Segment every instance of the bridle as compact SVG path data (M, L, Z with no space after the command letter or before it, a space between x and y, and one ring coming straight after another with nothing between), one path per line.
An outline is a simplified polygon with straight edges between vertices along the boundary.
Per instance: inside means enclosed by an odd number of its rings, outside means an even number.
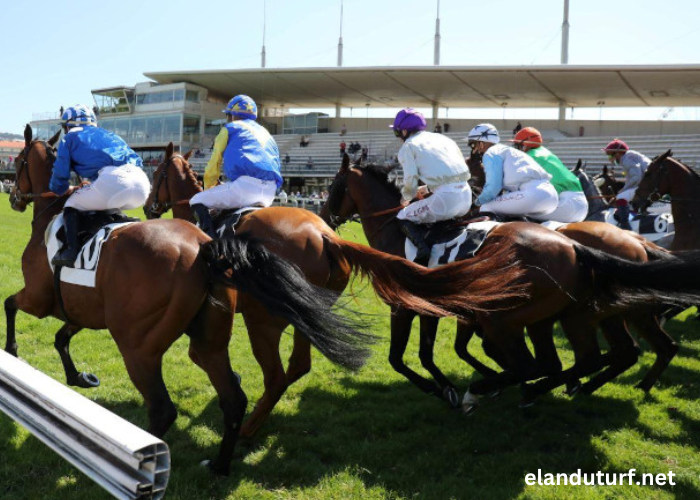
M28 168L27 170L28 163L27 159L35 144L42 143L48 152L53 152L53 148L45 141L33 141L21 151L21 162L15 176L15 188L11 199L11 203L13 206L18 202L23 201L28 204L32 202L36 198L51 198L59 196L52 192L32 193L22 193L20 186L20 182L22 174L26 170L26 176L30 186L32 186L32 184Z
M178 154L170 157L162 164L163 168L155 183L155 187L153 191L153 200L149 208L149 212L152 217L159 216L176 206L189 204L189 198L180 200L172 201L171 200L169 185L167 181L169 167L173 164L173 159L177 158L181 158L184 162L186 168L192 168L183 155ZM161 203L158 200L160 188L164 181L167 194L168 201Z

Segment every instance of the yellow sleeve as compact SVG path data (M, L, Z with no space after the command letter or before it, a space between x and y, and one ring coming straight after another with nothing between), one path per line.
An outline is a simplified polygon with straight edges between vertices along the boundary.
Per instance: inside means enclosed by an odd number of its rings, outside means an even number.
M226 127L222 127L220 132L215 139L212 155L205 170L204 177L204 188L208 189L216 185L219 179L224 152L228 142L228 132Z

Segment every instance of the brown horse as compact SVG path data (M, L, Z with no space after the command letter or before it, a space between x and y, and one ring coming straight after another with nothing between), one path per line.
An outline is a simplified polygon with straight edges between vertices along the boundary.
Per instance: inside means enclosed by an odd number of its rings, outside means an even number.
M627 260L638 262L668 258L668 252L634 232L623 230L609 223L591 221L568 224L557 229L558 232L581 244ZM645 308L638 311L631 311L622 318L610 318L599 325L608 338L616 336L610 331L617 329L626 340L630 336L626 324L634 326L641 336L649 342L656 355L655 363L637 387L648 392L678 352L678 346L660 325L657 314ZM553 321L545 327L528 329L536 351L552 354L554 348L552 336ZM466 159L472 176L471 182L476 192L483 187L485 177L484 168L478 155L473 154ZM630 352L624 351L624 359L618 365L618 369L623 369L625 365L634 362ZM594 327L588 334L591 338L595 338ZM606 363L613 362L612 356L607 356ZM579 333L586 335L582 328Z
M34 201L31 237L21 260L26 287L5 301L8 351L17 356L15 321L18 309L40 318L48 316L62 318L74 332L82 328L109 330L123 357L129 376L148 406L149 432L161 437L174 422L177 412L162 378L162 359L165 352L184 332L190 337L189 357L207 373L217 393L224 418L224 433L218 455L208 466L215 472L227 474L248 401L230 364L228 349L236 297L235 287L260 305L254 313L279 317L281 325L291 323L330 360L350 368L358 368L370 353L366 346L373 338L357 331L354 322L329 311L338 293L312 286L293 265L266 250L260 243L246 236L213 241L193 225L179 220L158 220L132 224L115 230L102 248L94 289L60 282L55 290L53 273L48 262L44 240L45 230L68 198L53 196L48 189L54 154L50 144L32 139L32 127L26 126L24 150L15 158L16 183L10 199L13 210L24 211ZM443 315L461 301L478 310L484 308L480 300L469 296L483 292L487 301L505 297L489 280L473 280L467 276L455 283L446 273L428 271L403 260L344 244L328 229L327 241L342 268L358 267L370 277L378 293L390 303L402 303L426 313ZM439 293L445 289L450 296L443 298ZM493 264L502 267L503 261Z
M671 199L671 208L676 228L676 233L671 247L673 251L696 249L700 248L700 175L694 170L672 157L672 152L669 150L653 160L648 167L631 203L637 210L643 210L663 196L668 195Z
M695 264L662 261L639 266L585 248L560 234L530 223L512 223L499 226L491 232L477 256L470 260L479 261L501 247L512 248L518 257L530 300L518 299L499 303L505 310L477 311L472 317L483 327L483 335L489 346L496 349L499 364L505 368L504 372L473 383L470 388L471 394L484 394L506 386L552 374L557 377L540 386L550 388L596 372L605 365L606 358L601 356L594 336L589 335L591 327L628 309L629 304L649 302L652 292L634 293L622 306L615 297L618 292L625 295L638 287L654 286L647 274L657 269L652 265L684 268ZM389 253L403 255L403 238L395 221L401 193L378 168L350 168L348 158L344 158L343 164L334 181L327 204L329 220L346 220L358 214L370 245ZM524 342L524 327L532 328L552 322L558 317L569 332L585 331L586 335L575 335L576 364L570 369L560 373L561 366L546 366L533 358ZM619 326L609 330L611 347L616 356L608 356L618 364L607 368L583 386L583 392L590 392L636 361L637 352L627 331ZM401 360L410 330L410 322L415 314L410 311L392 316L392 365ZM419 387L429 392L433 383L403 368L401 372L412 381L421 380ZM670 294L656 290L656 299L675 301L673 287L668 284ZM613 293L603 292L598 286L607 287L608 279L615 282ZM605 267L606 276L593 279L592 271ZM680 288L695 286L681 277ZM420 345L432 344L432 339L428 339ZM468 397L467 405L471 408L473 404ZM547 356L548 361L554 363L552 356ZM445 381L436 377L439 385Z

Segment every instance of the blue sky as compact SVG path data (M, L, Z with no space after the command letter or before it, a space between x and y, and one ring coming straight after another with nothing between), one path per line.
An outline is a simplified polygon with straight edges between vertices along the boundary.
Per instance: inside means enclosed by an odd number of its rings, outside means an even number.
M0 77L0 131L19 133L34 113L50 111L79 102L92 103L90 89L146 81L143 72L185 69L225 69L259 67L263 32L263 0L200 1L162 0L108 2L80 0L61 2L11 0L4 2L0 49L3 73ZM688 0L616 0L570 0L570 64L637 64L700 63L700 3ZM559 64L563 0L441 0L442 65ZM344 0L344 66L401 65L432 65L436 0ZM335 66L339 30L340 0L267 0L267 67ZM677 110L670 118L697 118L697 111Z

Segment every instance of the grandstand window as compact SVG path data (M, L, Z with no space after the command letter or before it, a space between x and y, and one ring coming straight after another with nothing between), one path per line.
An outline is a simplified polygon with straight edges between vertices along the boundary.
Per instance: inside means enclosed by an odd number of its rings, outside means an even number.
M131 123L128 142L135 142L133 143L145 142L146 135L145 118L132 118Z
M170 115L163 118L163 142L174 141L180 141L180 121L181 115Z
M190 102L199 102L200 100L199 91L187 90L186 93L186 100Z
M219 134L221 128L225 123L225 119L214 119L216 120L209 119L205 119L205 134L208 135L215 136Z
M200 133L200 126L201 120L200 116L196 115L184 115L183 120L183 136L182 138L184 141L195 142L199 141Z
M178 101L183 101L185 97L185 90L183 89L179 89L174 91L174 96L173 100L177 102Z

